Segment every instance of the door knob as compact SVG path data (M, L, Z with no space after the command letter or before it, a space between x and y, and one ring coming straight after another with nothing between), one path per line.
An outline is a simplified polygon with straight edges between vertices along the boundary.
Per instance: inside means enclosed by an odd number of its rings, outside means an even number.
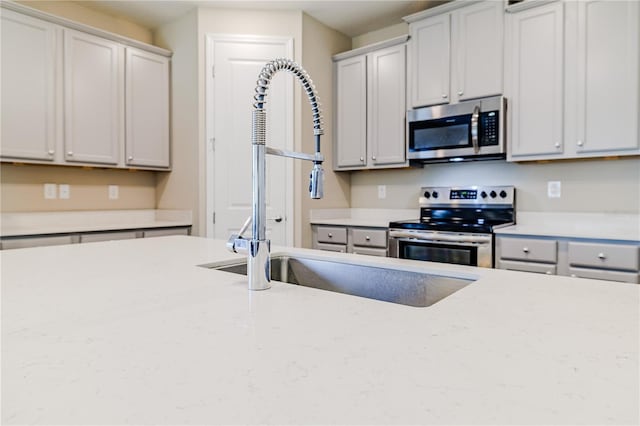
M281 216L277 216L273 218L269 218L268 220L273 220L278 223L282 222L283 221L283 217Z

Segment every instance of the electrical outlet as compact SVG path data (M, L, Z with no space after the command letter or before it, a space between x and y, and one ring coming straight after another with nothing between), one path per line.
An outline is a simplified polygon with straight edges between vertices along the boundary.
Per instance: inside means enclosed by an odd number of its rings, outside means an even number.
M378 198L381 199L385 199L386 197L386 185L378 185Z
M108 198L111 200L117 200L119 197L119 186L117 185L109 185L108 188Z
M559 181L549 181L548 184L548 198L560 198L561 196L561 182Z
M45 183L44 186L44 199L57 199L57 184Z
M60 184L58 190L59 188L59 198L62 199L70 199L70 185L66 184Z

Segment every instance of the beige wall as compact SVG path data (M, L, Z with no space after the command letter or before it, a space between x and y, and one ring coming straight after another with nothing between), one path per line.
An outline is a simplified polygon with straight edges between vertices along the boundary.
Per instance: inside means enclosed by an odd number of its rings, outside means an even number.
M321 208L348 208L350 201L350 175L345 173L333 173L333 166L333 62L330 56L351 49L351 40L344 35L327 27L308 15L303 14L302 51L302 64L312 78L317 89L323 109L324 125L324 134L321 138L321 150L326 160L323 165L325 172L324 198L320 200L311 200L308 194L306 177L311 172L312 164L308 162L297 162L302 169L301 178L296 180L297 186L295 193L299 195L301 212L296 223L296 246L311 247L311 232L309 222L309 210ZM315 152L315 140L311 131L312 115L310 105L303 98L302 115L302 151L307 152Z
M199 121L198 100L200 89L198 82L198 18L197 9L157 29L155 35L155 44L173 51L171 65L172 133L171 137L172 173L158 175L157 196L157 207L163 209L187 209L192 210L194 220L192 235L203 235L204 231L198 212L204 203L199 197L199 174L200 154L198 145L199 137Z
M517 189L517 210L543 212L573 212L640 213L640 158L611 160L558 161L542 163L509 163L501 161L437 164L425 165L423 169L408 169L353 173L351 180L351 208L417 208L420 186L437 185L514 185ZM547 198L547 181L561 181L562 198ZM387 198L382 200L377 199L377 185L387 185Z
M1 192L0 197L2 212L93 210L128 209L155 209L155 191L156 181L155 172L118 170L92 169L77 167L25 165L16 165L3 163L0 167ZM53 200L44 199L44 183L63 184L70 185L70 199L66 200L57 199ZM119 185L119 200L108 200L108 185Z
M358 36L354 37L352 40L352 48L354 49L400 36L407 35L409 31L409 27L408 24L403 22L398 24L387 27Z
M155 208L155 199L156 173L143 171L135 172L117 170L55 166L16 165L4 162L1 167L0 189L2 202L0 208L2 212L122 209ZM74 2L62 1L23 1L22 4L59 16L145 42L151 42L151 30L126 20L94 11ZM71 184L71 198L67 200L45 200L43 194L43 183ZM120 186L118 200L107 200L107 186L114 183Z
M17 2L27 6L48 13L68 19L137 40L142 42L151 44L153 40L153 35L151 30L122 17L115 16L100 12L82 5L83 2L58 0L54 1L35 1L23 0Z

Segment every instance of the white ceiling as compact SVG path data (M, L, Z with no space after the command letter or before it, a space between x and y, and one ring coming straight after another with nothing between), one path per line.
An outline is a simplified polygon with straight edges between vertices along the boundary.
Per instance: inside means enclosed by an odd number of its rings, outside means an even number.
M207 7L264 10L301 10L328 26L352 37L402 22L401 17L447 2L435 0L408 1L402 0L349 0L345 1L325 0L282 0L278 1L264 0L151 0L135 0L131 1L113 0L77 1L84 6L115 16L123 17L148 28L152 29L181 16L196 7Z

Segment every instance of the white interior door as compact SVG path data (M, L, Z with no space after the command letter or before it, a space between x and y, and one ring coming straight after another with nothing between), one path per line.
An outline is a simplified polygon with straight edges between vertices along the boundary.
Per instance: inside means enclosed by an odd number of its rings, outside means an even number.
M207 237L227 239L232 232L237 232L246 219L251 216L252 202L252 166L251 121L256 81L260 71L267 62L280 57L293 57L292 39L282 39L209 35L207 39L207 207L208 214ZM267 156L266 172L267 178L267 237L276 245L292 245L292 225L289 219L293 217L293 160L280 157ZM267 114L267 147L293 150L293 78L289 73L279 72L273 79L269 87L266 106Z

